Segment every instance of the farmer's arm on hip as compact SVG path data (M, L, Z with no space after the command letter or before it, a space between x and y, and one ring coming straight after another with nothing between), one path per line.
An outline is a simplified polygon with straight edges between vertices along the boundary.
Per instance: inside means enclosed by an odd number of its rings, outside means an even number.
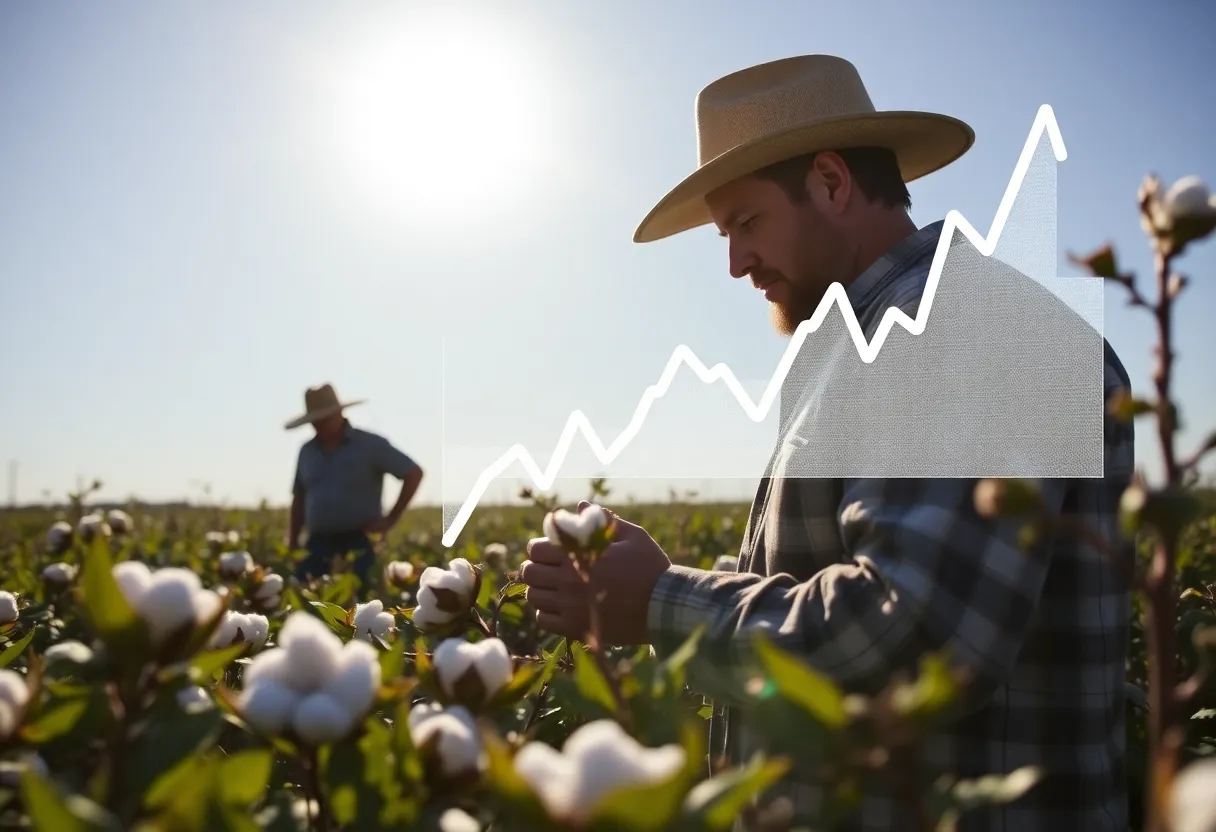
M1047 557L1026 552L1018 547L1019 520L991 520L978 515L973 506L974 480L946 479L847 480L840 508L842 536L851 557L800 584L789 575L725 574L674 566L660 579L651 597L648 624L656 652L663 657L676 649L698 625L706 625L697 661L688 668L689 686L729 702L748 675L759 669L750 645L753 632L762 629L771 641L851 691L875 693L897 669L914 672L923 653L948 649L952 660L964 663L973 675L970 691L979 699L1005 678L1016 659L1048 568ZM1041 482L1048 509L1058 511L1063 495L1063 480Z
M420 478L421 472L421 466L408 455L396 447L387 438L381 437L375 446L376 460L382 470L400 480L404 480L416 471Z

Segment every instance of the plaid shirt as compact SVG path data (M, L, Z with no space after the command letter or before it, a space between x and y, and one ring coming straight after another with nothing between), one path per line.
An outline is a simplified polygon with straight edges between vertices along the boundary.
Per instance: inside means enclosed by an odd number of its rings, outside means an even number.
M1044 768L1046 777L1012 805L965 813L959 829L1008 830L1127 830L1124 685L1131 607L1129 582L1108 556L1073 540L1058 539L1030 554L1017 547L1018 522L983 519L973 510L974 479L813 479L781 476L780 442L755 496L735 574L674 566L659 580L650 602L648 624L657 655L668 655L703 622L707 627L699 657L688 669L689 686L715 699L710 751L738 765L767 744L730 699L745 668L755 666L748 635L758 629L851 692L874 693L898 670L913 671L922 652L946 650L972 672L969 707L924 745L924 764L931 770L971 778L1033 764ZM915 317L943 224L937 221L904 239L848 287L848 294L868 341L889 306ZM1132 425L1105 420L1105 478L1039 481L1049 508L1077 518L1117 542L1117 506L1134 470ZM901 829L906 815L889 795L869 789L841 829ZM800 824L814 823L824 796L812 777L795 769L763 798L787 797ZM1104 342L1106 395L1131 384L1117 357ZM1032 296L1042 301L1047 290L1021 275Z

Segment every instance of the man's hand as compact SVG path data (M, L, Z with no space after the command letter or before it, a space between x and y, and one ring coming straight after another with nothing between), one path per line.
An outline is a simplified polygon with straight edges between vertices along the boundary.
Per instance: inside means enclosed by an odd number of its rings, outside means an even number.
M555 543L543 537L530 540L527 546L528 560L521 566L521 578L527 586L527 599L537 610L537 623L541 628L565 637L586 640L590 630L590 592L595 592L599 599L600 638L607 645L637 645L650 643L646 625L650 597L656 583L670 565L670 559L646 530L614 514L617 523L613 541L600 556L592 570L590 591L579 575L570 557ZM588 503L584 501L579 504L580 512Z
M398 517L390 513L368 524L363 528L363 532L367 534L387 534L397 522Z

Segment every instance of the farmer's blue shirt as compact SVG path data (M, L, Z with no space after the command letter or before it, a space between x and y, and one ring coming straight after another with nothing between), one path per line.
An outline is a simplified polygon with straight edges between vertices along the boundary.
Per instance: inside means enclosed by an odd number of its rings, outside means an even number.
M411 457L395 447L385 437L351 426L348 422L341 443L330 451L315 437L304 444L299 451L292 493L304 500L304 523L310 536L357 531L383 515L383 478L388 474L402 480L419 466Z

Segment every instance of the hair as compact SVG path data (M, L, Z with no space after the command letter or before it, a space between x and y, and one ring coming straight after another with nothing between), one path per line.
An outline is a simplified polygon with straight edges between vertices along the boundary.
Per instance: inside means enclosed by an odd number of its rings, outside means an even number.
M911 197L902 176L895 153L889 149L878 147L855 147L832 151L841 157L860 190L869 201L879 201L889 208L903 207L906 211L911 209ZM806 179L818 152L798 156L769 165L755 172L754 177L778 184L793 202L801 202L807 199Z

